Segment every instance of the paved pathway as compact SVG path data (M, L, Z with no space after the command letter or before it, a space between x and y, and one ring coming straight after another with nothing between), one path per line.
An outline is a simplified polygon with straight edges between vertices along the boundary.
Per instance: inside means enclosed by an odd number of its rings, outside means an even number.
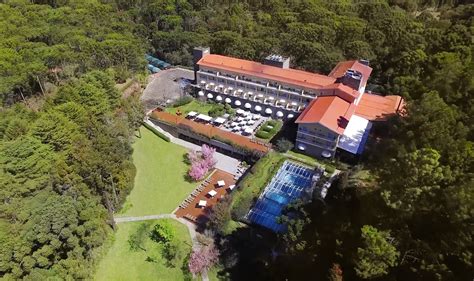
M118 224L121 223L141 221L152 220L163 219L167 218L176 220L187 227L189 233L192 240L192 247L195 249L201 246L197 240L196 235L197 237L196 225L182 218L178 218L173 214L158 214L156 215L152 215L133 217L114 217L114 221ZM201 274L201 276L203 281L209 281L208 273L205 269Z
M176 219L176 216L173 214L160 214L158 215L152 215L136 217L115 217L114 219L115 223L131 222L138 221L153 220L167 218Z
M216 168L217 168L224 171L234 175L237 173L237 169L239 165L240 161L237 159L228 156L218 152L214 154L217 161ZM175 138L170 141L188 149L196 150L200 151L201 147L195 144L178 138Z

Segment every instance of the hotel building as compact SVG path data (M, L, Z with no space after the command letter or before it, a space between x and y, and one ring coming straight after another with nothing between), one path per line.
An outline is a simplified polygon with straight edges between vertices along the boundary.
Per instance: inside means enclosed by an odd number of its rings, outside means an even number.
M372 70L366 61L353 60L338 63L328 76L289 68L289 58L271 54L261 63L224 56L211 54L209 48L195 48L193 53L194 61L195 82L200 98L231 104L232 106L286 120L297 117L298 131L296 141L296 148L309 155L332 158L338 148L353 154L361 153L371 126L371 121L382 120L399 111L404 104L400 96L388 96L384 97L364 92Z

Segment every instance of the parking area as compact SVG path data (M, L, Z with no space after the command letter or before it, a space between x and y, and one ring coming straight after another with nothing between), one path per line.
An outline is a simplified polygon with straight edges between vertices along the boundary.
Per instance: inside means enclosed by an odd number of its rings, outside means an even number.
M144 105L147 112L157 107L157 106L172 102L181 97L184 93L184 89L188 83L194 79L194 73L190 70L179 68L173 68L171 69L164 70L150 76L150 80L141 97L141 100Z

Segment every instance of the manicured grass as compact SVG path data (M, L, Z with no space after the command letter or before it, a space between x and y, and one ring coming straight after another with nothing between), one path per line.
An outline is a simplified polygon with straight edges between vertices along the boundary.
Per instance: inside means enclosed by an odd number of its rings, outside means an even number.
M114 241L107 253L102 259L98 265L94 278L94 280L102 281L111 280L117 281L122 280L169 280L171 281L187 279L181 268L184 263L184 258L180 261L180 265L175 268L166 267L166 261L162 255L161 249L161 245L153 241L147 236L143 244L145 250L131 250L128 241L131 234L135 233L138 228L141 224L147 224L150 230L158 221L148 221L146 222L131 222L119 224L118 229L114 236ZM191 249L191 239L188 231L186 227L178 222L169 220L175 230L177 239L182 242L178 243L185 248L185 252L189 253Z
M201 102L197 100L194 100L189 103L182 106L176 107L172 107L166 108L166 112L168 112L174 114L179 110L182 114L184 117L188 112L193 111L203 114L208 115L208 112L212 109L218 105L216 104L205 102Z
M271 140L278 132L281 128L283 124L284 123L280 120L269 120L264 123L256 133L256 137L265 140Z
M336 168L334 164L329 163L326 161L321 161L317 159L307 155L295 152L296 151L289 151L286 153L290 156L289 157L307 164L314 166L321 166L325 168L328 173L333 173Z
M272 177L278 170L281 165L287 158L282 154L274 152L271 152L262 158L252 167L250 173L239 183L239 189L235 192L231 206L231 212L234 218L241 219L249 210L254 201L260 194Z
M133 189L127 199L119 215L120 216L138 216L167 213L171 213L179 204L199 183L186 182L185 177L188 168L187 164L183 162L185 154L187 150L175 144L166 142L151 132L147 129L142 127L141 130L142 137L137 139L133 146L133 161L137 170Z

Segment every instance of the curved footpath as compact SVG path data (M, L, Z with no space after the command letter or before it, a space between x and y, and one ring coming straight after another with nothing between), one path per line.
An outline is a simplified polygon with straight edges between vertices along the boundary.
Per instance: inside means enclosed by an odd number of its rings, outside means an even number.
M148 220L167 219L173 219L177 221L186 226L189 232L190 236L192 240L192 245L193 249L199 248L200 245L196 238L197 234L196 230L196 226L192 223L182 218L178 218L173 214L160 214L156 215L152 215L133 217L114 217L115 224L130 222L144 221ZM205 270L201 273L201 277L203 281L209 281L207 270Z

